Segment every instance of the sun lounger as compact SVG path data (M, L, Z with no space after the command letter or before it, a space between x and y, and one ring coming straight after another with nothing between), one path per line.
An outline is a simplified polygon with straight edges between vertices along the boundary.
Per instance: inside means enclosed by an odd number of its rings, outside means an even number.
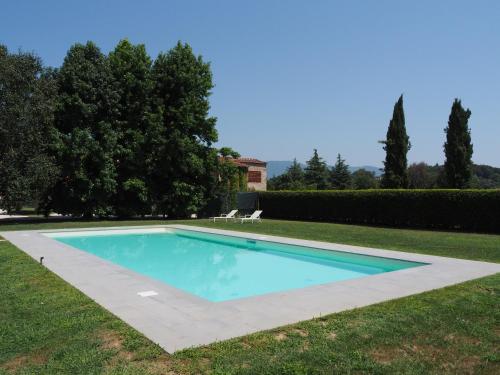
M226 223L228 219L234 219L236 214L239 211L237 210L233 210L227 214L221 214L221 216L213 217L208 218L212 220L215 222L217 218L218 219L225 219Z
M251 222L253 223L254 221L259 222L261 221L260 215L261 215L263 211L261 210L256 210L252 215L248 215L238 219L241 220L241 223L247 222Z

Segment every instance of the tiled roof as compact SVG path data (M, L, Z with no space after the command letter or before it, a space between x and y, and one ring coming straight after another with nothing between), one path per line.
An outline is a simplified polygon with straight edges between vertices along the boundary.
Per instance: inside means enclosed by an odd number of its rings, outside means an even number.
M219 160L221 161L225 160L230 161L234 164L239 167L246 168L248 168L248 165L242 163L237 160L239 159L235 159L231 157L227 157L225 158L221 156L219 156Z
M234 160L245 165L252 164L256 164L265 166L267 163L263 161L254 158L250 158L242 157Z
M233 162L236 166L247 168L248 166L255 165L262 166L266 167L267 163L254 158L236 158L227 157L226 160L229 160ZM224 159L224 157L220 156L219 159Z

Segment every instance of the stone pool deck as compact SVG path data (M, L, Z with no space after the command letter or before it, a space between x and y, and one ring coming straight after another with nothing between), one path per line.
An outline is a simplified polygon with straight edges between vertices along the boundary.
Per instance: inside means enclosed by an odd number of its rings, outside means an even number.
M72 229L67 231L76 231L151 228L174 228L303 246L426 263L422 266L353 279L286 291L221 302L211 302L188 293L47 237L42 233L61 232L66 230L47 230L0 232L3 237L38 261L44 256L43 265L169 352L228 339L328 314L398 298L455 284L500 272L500 264L466 260L329 243L182 225L160 225L160 226Z

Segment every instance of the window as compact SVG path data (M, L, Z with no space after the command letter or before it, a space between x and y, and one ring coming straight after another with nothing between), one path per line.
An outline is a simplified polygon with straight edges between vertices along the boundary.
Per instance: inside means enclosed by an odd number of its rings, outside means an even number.
M261 171L249 171L248 174L248 182L253 183L260 183L261 181Z

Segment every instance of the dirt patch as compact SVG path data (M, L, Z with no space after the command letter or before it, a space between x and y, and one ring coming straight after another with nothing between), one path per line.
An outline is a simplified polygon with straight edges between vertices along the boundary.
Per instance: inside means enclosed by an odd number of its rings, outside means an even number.
M46 363L48 359L47 353L43 352L38 352L31 355L20 355L15 357L1 365L1 368L5 369L9 373L16 373L22 368L28 365L42 365Z
M302 353L308 351L310 349L310 345L309 341L306 340L298 350L299 353Z
M440 364L441 368L447 372L465 374L475 374L477 366L481 365L481 360L479 356L468 356L462 357L452 349L455 344L455 339L464 343L464 338L459 336L449 335L445 338L451 344L446 348L442 348L426 344L417 344L413 343L404 345L396 348L392 347L378 348L369 353L375 362L386 365L391 363L397 359L411 358ZM474 343L475 341L470 342Z
M241 341L240 344L241 345L243 349L248 349L252 347L249 343L245 341Z
M478 339L473 337L460 335L450 334L444 337L444 339L449 342L458 343L464 343L464 344L476 346L481 345L482 341Z
M158 359L153 362L144 363L144 369L149 373L161 375L177 375L181 374L177 372L173 370L172 370L170 362L167 358L163 357L165 358L159 359Z
M399 349L393 348L385 348L383 349L377 349L373 350L370 354L374 361L380 364L385 364L383 365L389 364L397 358L397 357L401 355L401 351Z
M302 337L306 337L310 335L309 334L306 330L296 328L291 331L296 334L297 334Z
M123 345L123 339L117 332L108 330L107 330L100 332L99 337L102 341L101 347L104 349L121 349Z
M149 373L165 375L177 375L178 373L172 370L172 362L169 354L164 353L152 360L136 360L135 353L125 350L123 347L123 337L115 331L105 330L99 333L99 337L101 341L101 348L108 350L112 350L116 353L113 357L107 364L107 368L113 368L117 363L134 361L137 367L143 369ZM201 363L205 362L205 358L201 358Z
M335 340L337 336L336 332L333 331L327 334L327 338L330 340Z
M123 337L118 333L114 331L109 330L105 330L99 333L99 337L101 341L101 347L106 350L116 350L116 360L124 359L128 361L133 360L134 356L132 352L127 351L123 349Z
M274 338L278 341L282 341L286 339L287 339L287 335L283 332L280 332L276 334L275 333Z

